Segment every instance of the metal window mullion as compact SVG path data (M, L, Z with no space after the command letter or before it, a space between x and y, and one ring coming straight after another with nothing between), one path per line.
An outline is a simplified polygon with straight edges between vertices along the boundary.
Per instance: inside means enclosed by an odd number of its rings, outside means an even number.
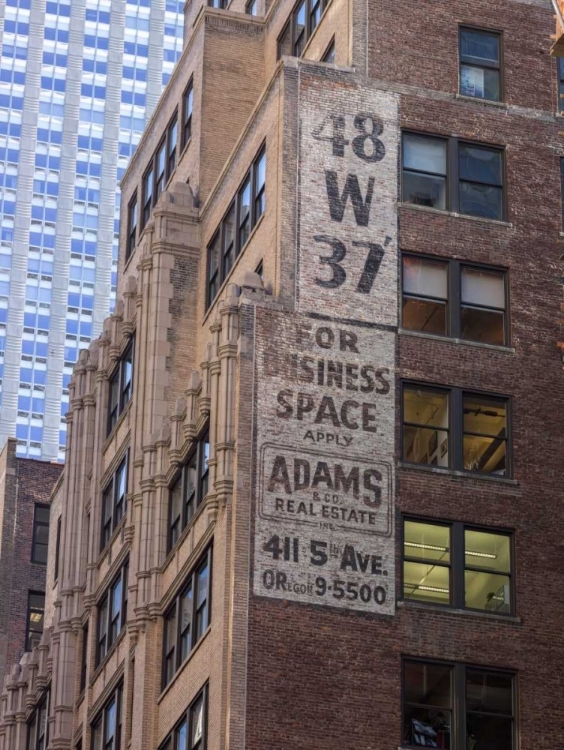
M452 745L456 748L462 748L466 747L466 726L465 703L465 668L463 664L455 664L453 668L453 686L454 690L453 711L453 721L455 732L455 741Z
M451 556L453 587L453 593L452 602L454 607L461 609L465 607L465 557L464 534L464 526L460 523L455 523L450 527L451 541Z
M450 137L447 142L447 188L448 202L447 209L453 212L459 212L459 173L458 150L458 143L457 139Z
M448 285L450 302L449 319L451 330L450 335L455 338L460 338L461 332L461 280L460 269L461 263L457 260L451 260L448 264Z

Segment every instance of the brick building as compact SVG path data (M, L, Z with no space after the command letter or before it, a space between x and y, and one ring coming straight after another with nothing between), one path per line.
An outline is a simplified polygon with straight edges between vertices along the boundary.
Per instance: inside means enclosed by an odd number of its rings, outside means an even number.
M62 471L62 465L43 461L16 458L16 439L8 439L0 453L0 684L4 684L4 676L20 659L26 651L31 651L39 642L43 629L46 589L46 574L48 559L50 500L51 491Z
M42 643L14 669L0 700L0 750L73 749L195 750L437 747L464 750L552 750L562 744L562 626L561 379L560 330L562 229L560 92L564 76L549 52L553 18L550 0L392 3L375 0L232 1L228 9L188 0L184 52L124 178L118 303L100 338L81 354L71 385L67 462L54 499L61 517L61 553Z

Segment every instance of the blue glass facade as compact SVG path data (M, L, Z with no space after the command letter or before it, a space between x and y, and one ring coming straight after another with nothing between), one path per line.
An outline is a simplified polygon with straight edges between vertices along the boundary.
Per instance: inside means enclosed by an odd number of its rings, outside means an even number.
M18 455L63 460L67 433L64 418L68 404L68 383L80 349L98 335L115 299L119 221L119 182L182 49L183 23L182 2L117 2L113 0L81 1L6 0L0 67L0 443L11 434L18 438ZM25 109L37 110L37 125L21 127ZM150 85L149 71L160 73L161 88ZM70 65L80 66L80 80L69 74ZM41 17L44 9L44 24L39 28L33 19Z

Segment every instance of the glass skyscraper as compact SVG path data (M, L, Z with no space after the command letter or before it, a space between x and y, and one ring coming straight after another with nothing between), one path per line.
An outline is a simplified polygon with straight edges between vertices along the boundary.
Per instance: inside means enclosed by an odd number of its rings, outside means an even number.
M68 405L68 385L79 350L99 335L115 295L120 200L118 182L182 50L184 0L0 0L0 52L0 446L8 436L16 435L18 455L63 461L66 433L64 418Z

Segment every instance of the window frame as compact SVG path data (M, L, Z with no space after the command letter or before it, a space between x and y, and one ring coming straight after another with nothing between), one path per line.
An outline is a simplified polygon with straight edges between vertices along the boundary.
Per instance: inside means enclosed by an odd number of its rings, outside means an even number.
M50 690L48 687L42 694L35 706L32 714L30 718L26 723L26 750L47 750L49 743L49 723L50 701ZM45 711L45 717L44 734L40 737L40 721L42 709ZM31 726L35 724L34 742L29 742L32 738L31 733Z
M106 483L102 490L102 507L101 528L100 551L103 551L110 541L114 532L126 515L127 507L127 502L126 498L128 490L129 468L129 449L127 449L121 459L118 465L112 473L110 478ZM125 490L123 498L123 506L121 514L118 519L117 507L121 501L119 499L119 473L123 469L125 473ZM105 517L106 499L111 494L111 512L109 516L108 521L104 522ZM107 528L109 522L109 533L107 533Z
M194 81L192 75L182 95L182 141L181 148L182 152L186 148L192 137L192 127L194 98ZM189 116L187 113L187 104L191 94L191 106Z
M200 556L183 582L183 584L163 614L163 635L162 658L161 690L163 690L174 681L183 664L187 660L210 626L212 621L213 554L213 545L210 545ZM199 609L198 604L198 575L206 565L207 567L207 585L205 605L207 609L207 625L198 637L197 618ZM183 660L182 656L182 644L183 632L181 628L181 615L182 601L185 595L190 589L192 593L190 624L190 646ZM174 615L175 637L173 646L167 643L167 620ZM173 653L174 668L167 682L167 659Z
M251 16L252 17L257 17L258 15L258 0L247 0L245 7L245 13ZM252 10L253 6L257 6L257 13L253 13Z
M34 564L47 566L48 561L48 544L38 543L36 539L36 531L40 528L47 528L47 537L49 537L50 522L39 521L37 511L40 509L48 511L50 517L50 505L39 503L34 503L34 515L33 524L32 541L31 562ZM46 557L45 561L36 558L37 548L38 545L46 548Z
M401 658L401 738L400 747L415 750L418 746L406 743L404 739L405 716L406 700L405 666L408 662L441 667L449 667L451 671L451 708L447 709L451 715L451 730L450 744L451 750L463 750L466 746L466 677L467 671L478 670L492 674L497 674L512 678L512 750L518 750L518 727L519 721L518 708L519 704L518 695L518 678L516 670L486 666L479 664L413 656L403 654Z
M404 167L405 150L404 141L406 136L412 136L443 141L446 146L445 204L445 209L423 206L416 207L430 210L454 213L461 217L470 217L480 220L508 223L508 219L506 147L502 145L475 141L431 132L406 129L401 130L401 152L400 203L404 206L410 206L417 205L404 200ZM474 214L468 214L460 212L460 184L469 180L461 180L459 166L459 155L461 146L492 151L499 153L501 158L501 186L493 186L501 188L501 217L494 219ZM419 174L436 174L428 172L419 172ZM486 185L487 183L472 183Z
M166 165L165 186L169 182L176 169L178 162L179 129L178 114L176 109L168 124L166 134ZM174 131L176 127L176 139L173 146L172 144L172 134Z
M444 385L430 382L405 379L401 381L400 428L400 463L405 468L431 468L438 471L455 472L469 476L491 479L495 481L513 479L513 435L512 412L512 397L508 395L482 391L475 389ZM448 417L448 426L444 428L428 427L447 433L448 447L448 466L444 467L429 466L425 464L409 461L404 458L404 407L405 403L404 394L406 388L413 388L447 395ZM463 403L465 397L472 397L504 401L506 406L506 470L503 476L463 468L463 449L464 427Z
M281 47L283 38L290 28L290 43L291 53L289 56L300 58L314 32L321 22L323 15L331 0L297 0L291 11L287 20L277 38L277 60L281 58L283 53ZM297 35L297 22L298 12L302 5L305 4L305 18L303 46L299 55L296 55L296 45L302 34ZM311 16L318 4L321 10L318 23L312 29Z
M137 235L139 219L139 213L138 194L136 190L128 203L127 224L127 230L126 247L125 260L127 261L131 256L136 248L137 240Z
M182 715L177 721L174 726L165 739L159 746L159 750L178 750L178 738L177 733L179 728L186 723L188 735L187 738L186 750L194 750L195 747L199 750L206 750L207 745L208 703L209 684L206 682L191 701ZM191 722L193 709L201 698L203 702L203 728L201 740L197 746L192 745L192 741Z
M206 267L206 311L210 308L219 293L223 284L230 274L238 258L248 243L255 228L262 217L266 212L266 142L263 141L249 168L245 173L234 196L223 215L219 225L213 233L206 247L207 262ZM225 273L225 237L228 217L231 211L234 211L233 262ZM249 210L242 221L241 213L242 198L248 182L250 186L250 197ZM219 241L219 258L217 270L212 277L211 270L212 248ZM265 181L257 192L258 178L258 166L263 156L265 160ZM264 196L264 209L258 216L257 201ZM212 297L212 284L218 286ZM249 232L243 241L244 231ZM246 227L248 221L248 231Z
M90 723L91 737L90 745L92 750L97 750L95 743L95 732L100 725L102 734L102 746L104 750L120 750L121 744L123 720L123 683L120 683L115 689ZM107 720L109 709L115 701L116 709L116 731L111 745L108 745L106 739Z
M97 616L96 665L96 669L107 656L114 644L118 639L126 624L127 618L129 559L126 559L96 604ZM119 627L114 637L112 633L112 626L117 616L112 616L112 595L118 584L121 584L121 594L119 615ZM103 635L104 643L102 647L102 625L106 626ZM105 622L102 618L101 613L105 611Z
M510 268L501 266L496 266L475 262L417 252L401 251L400 283L401 295L401 310L402 330L409 331L415 330L403 327L404 273L404 258L412 258L435 263L442 263L446 265L447 277L447 296L446 300L447 308L446 316L447 326L447 333L443 334L438 333L426 334L425 332L415 331L417 333L436 336L447 339L458 339L461 343L480 344L486 346L500 346L504 348L511 348L510 303ZM492 344L471 339L462 339L461 334L461 324L462 302L461 292L462 270L468 268L487 272L504 274L504 336L505 342L501 344ZM427 299L434 299L430 295ZM491 307L486 309L499 309Z
M515 530L507 527L494 527L481 524L470 523L437 517L432 517L415 514L403 514L401 526L401 575L400 600L410 605L451 610L464 610L470 612L491 614L506 618L514 618L517 612L516 601ZM404 565L406 561L405 550L405 522L410 522L443 527L449 529L450 550L449 575L449 603L429 602L409 598L404 596ZM465 561L466 548L464 535L466 531L475 531L504 536L509 539L510 562L509 573L505 574L510 579L510 612L492 612L488 610L465 606L465 571L469 569ZM413 555L407 561L417 561Z
M60 515L57 520L56 541L56 545L54 567L54 584L58 581L59 576L60 556L60 548L62 528L62 515Z
M163 193L178 163L178 110L176 109L168 124L165 132L152 155L142 177L142 194L141 219L140 229L143 230L150 219L154 208ZM171 150L170 145L171 133L175 125L177 126L177 136L175 149ZM163 169L159 170L160 157L163 153ZM171 156L174 151L174 168L171 168Z
M459 69L459 80L458 91L459 95L481 102L488 102L503 103L505 99L504 62L504 39L503 30L499 29L492 29L484 27L479 27L466 24L459 24L458 29L458 47ZM499 99L495 100L491 100L484 97L471 97L462 93L461 88L461 70L463 64L471 65L475 67L497 70L499 74ZM498 38L499 50L499 63L495 64L485 60L479 63L472 61L469 57L465 59L462 53L462 31L467 31L495 36Z
M334 59L336 55L335 35L331 40L327 46L321 58L321 62L332 64L336 64L335 59L331 60L326 59L330 56L333 56Z
M205 452L205 446L209 444L209 426L206 426L192 446L185 461L168 488L169 496L168 511L167 551L170 552L184 531L194 520L209 491L209 465L204 472ZM195 457L196 463L196 486L193 492L193 509L189 512L189 499L187 495L187 489L190 464ZM177 534L174 534L178 516L172 519L173 507L173 492L178 482L180 482L180 516Z
M82 626L81 660L80 680L79 689L81 694L86 688L88 669L88 648L89 626L89 619Z
M107 427L107 436L111 433L128 403L130 402L133 394L134 383L135 357L135 342L133 338L125 348L116 364L115 368L108 380L109 384L108 414ZM128 359L130 357L131 361L131 377L128 383L125 379ZM117 402L114 406L112 399L112 387L117 382ZM123 398L129 388L129 394L126 400Z
M43 618L43 627L39 636L39 641L44 631L45 601L46 596L45 592L30 590L28 593L26 621L26 629L25 652L31 652L35 648L31 644L30 633L39 633L39 630L32 630L31 625L31 616L34 612L38 612L40 611L38 607L32 607L31 602L31 596L43 596L43 609L41 610Z

